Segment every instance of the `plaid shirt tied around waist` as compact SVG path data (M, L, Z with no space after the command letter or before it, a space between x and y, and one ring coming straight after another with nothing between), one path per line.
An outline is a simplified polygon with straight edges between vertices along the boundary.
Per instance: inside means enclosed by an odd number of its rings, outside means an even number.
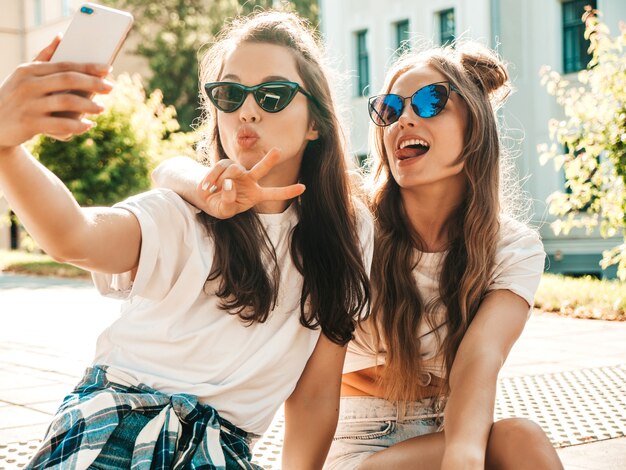
M129 374L105 365L88 368L83 379L72 393L66 397L49 428L40 449L26 468L35 470L54 469L120 468L165 470L176 469L218 470L245 469L257 470L263 468L250 462L251 457L248 434L219 416L214 408L198 402L197 396L184 394L166 395L142 384Z

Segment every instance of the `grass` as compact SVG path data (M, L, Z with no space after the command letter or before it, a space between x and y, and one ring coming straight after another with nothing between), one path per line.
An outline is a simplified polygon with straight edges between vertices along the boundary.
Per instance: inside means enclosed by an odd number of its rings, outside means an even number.
M599 319L619 321L626 321L626 283L615 280L610 281L594 279L590 277L574 278L544 273L535 298L535 307L542 311L575 318ZM46 255L21 252L0 250L0 271L4 271L23 274L72 278L90 278L89 273L73 266L56 262Z
M590 277L575 278L549 274L544 274L540 283L535 299L535 306L541 310L569 317L580 318L626 321L626 283L615 280L600 280Z
M71 265L55 262L49 255L29 253L25 252L0 250L0 271L29 275L40 276L86 279L90 278L90 274L86 271Z

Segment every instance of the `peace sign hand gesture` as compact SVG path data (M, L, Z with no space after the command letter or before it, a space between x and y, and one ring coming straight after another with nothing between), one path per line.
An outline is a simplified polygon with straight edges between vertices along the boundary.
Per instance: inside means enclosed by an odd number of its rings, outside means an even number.
M279 149L273 148L255 165L249 170L237 163L229 159L220 160L206 175L201 181L197 188L197 194L203 202L200 208L209 215L221 219L225 219L247 210L261 203L271 201L285 201L301 195L306 187L302 184L294 184L282 187L262 187L257 182L270 171L278 161L280 154Z

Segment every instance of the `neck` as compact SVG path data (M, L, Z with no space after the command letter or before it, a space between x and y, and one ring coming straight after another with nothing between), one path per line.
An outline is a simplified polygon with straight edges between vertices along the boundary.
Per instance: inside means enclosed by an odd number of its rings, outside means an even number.
M418 234L425 244L424 251L431 252L444 251L450 241L448 236L447 223L463 201L466 190L466 184L463 175L456 175L454 181L447 180L428 185L400 190L402 202L413 230Z
M268 201L260 203L255 206L255 210L257 213L264 214L281 213L285 211L290 204L290 200L286 201Z

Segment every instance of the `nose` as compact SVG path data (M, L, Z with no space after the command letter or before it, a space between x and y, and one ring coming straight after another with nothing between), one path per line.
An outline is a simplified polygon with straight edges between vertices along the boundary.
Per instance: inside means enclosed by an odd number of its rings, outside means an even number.
M419 119L421 119L415 112L412 107L411 102L411 97L405 97L404 100L404 106L401 114L398 120L398 122L401 128L410 127L408 128L415 127L417 124Z
M256 102L252 93L249 93L244 100L244 102L239 109L239 116L241 121L247 123L256 122L260 120L260 108Z
M398 120L398 121L400 128L411 128L417 126L417 121L418 117L410 110L408 114L405 110L403 113Z

